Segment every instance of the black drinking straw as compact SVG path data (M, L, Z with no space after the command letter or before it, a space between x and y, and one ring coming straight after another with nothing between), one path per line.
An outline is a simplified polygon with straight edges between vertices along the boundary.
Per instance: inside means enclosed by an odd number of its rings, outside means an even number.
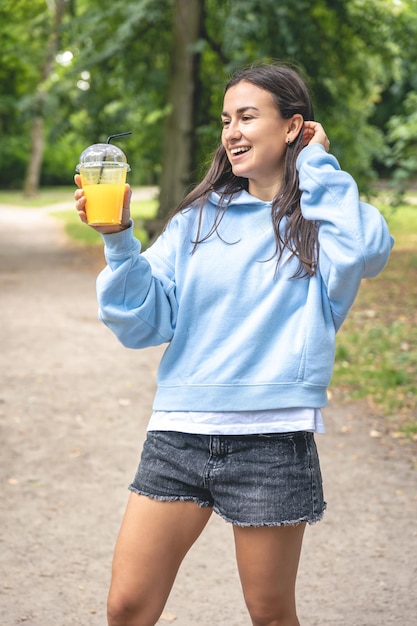
M132 131L128 131L128 132L121 133L112 135L108 137L106 143L109 144L111 140L117 138L129 135L133 134L132 133Z
M107 138L106 144L110 144L110 141L113 139L130 135L132 134L132 131L127 132L111 135ZM98 183L96 183L100 185L104 167L104 161L106 161L107 155L107 151L103 157L103 161L100 169Z

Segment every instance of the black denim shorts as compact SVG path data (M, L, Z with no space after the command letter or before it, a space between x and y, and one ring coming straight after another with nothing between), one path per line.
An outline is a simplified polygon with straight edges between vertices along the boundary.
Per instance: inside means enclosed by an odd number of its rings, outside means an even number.
M270 526L293 525L303 522L312 524L321 519L326 507L323 497L322 480L318 456L313 433L303 432L256 435L203 435L166 431L149 431L145 442L136 476L129 489L134 492L163 501L192 501L203 507L210 507L227 521L240 526Z

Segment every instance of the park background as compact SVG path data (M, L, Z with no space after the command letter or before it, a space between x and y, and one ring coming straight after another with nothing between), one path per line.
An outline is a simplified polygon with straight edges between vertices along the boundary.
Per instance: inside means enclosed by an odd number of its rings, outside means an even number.
M375 280L365 281L354 308L340 334L331 393L338 401L365 400L376 418L375 437L387 432L405 445L414 445L417 437L416 391L417 385L417 206L417 1L411 0L64 0L3 0L0 7L0 203L27 207L52 206L70 200L75 166L84 147L104 140L111 134L129 131L133 134L118 141L132 166L129 181L135 189L144 186L156 189L152 200L133 202L136 231L145 243L157 233L169 213L203 171L220 137L219 117L224 84L235 69L262 60L279 60L295 64L305 73L314 97L316 118L324 124L341 167L349 171L358 182L361 193L381 208L397 241L387 270ZM78 223L73 212L58 211L55 217L63 219L68 236L88 246L98 245L101 239Z
M133 131L118 143L129 158L136 232L147 245L187 187L198 179L220 136L219 114L224 83L235 68L260 59L295 62L306 74L314 94L316 117L323 122L342 167L356 176L363 199L370 199L382 210L397 241L386 268L378 278L363 281L357 300L339 334L329 407L325 409L326 436L317 437L328 505L324 521L307 530L297 586L300 621L307 626L400 626L415 624L416 539L417 393L417 3L413 1L369 0L70 0L0 0L0 580L0 626L103 626L113 547L151 412L160 347L137 351L126 350L97 319L94 283L104 263L101 237L78 221L73 201L75 165L83 148L116 132ZM240 590L230 527L215 516L185 561L159 624L244 626L249 621Z

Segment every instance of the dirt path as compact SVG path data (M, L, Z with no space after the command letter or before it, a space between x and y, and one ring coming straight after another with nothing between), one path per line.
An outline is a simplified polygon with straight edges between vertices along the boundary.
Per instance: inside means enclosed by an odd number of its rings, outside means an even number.
M95 276L103 260L67 243L58 224L43 211L0 207L0 373L0 488L0 626L23 624L38 626L103 626L112 551L127 496L126 487L135 471L154 392L154 377L161 349L151 349L137 352L124 349L96 318ZM298 583L299 612L302 626L412 626L417 623L415 593L417 576L416 471L412 469L407 448L396 442L370 437L371 420L360 407L332 406L324 412L329 434L318 437L328 508L324 521L307 530ZM230 526L214 517L185 562L160 624L174 623L183 626L249 626L235 569Z

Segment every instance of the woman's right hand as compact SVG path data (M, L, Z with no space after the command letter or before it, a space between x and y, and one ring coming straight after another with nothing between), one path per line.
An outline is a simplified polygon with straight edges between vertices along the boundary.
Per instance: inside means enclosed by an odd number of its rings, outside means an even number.
M320 123L313 121L305 121L304 124L303 134L304 146L315 144L321 144L325 149L328 153L330 146L330 142L323 127Z
M130 203L132 192L129 184L126 184L123 205L121 225L112 225L94 226L90 225L91 228L103 234L112 234L129 228L130 224ZM86 199L81 184L81 178L79 174L74 175L74 181L78 188L75 192L74 196L76 203L76 207L80 220L88 225L86 211Z

